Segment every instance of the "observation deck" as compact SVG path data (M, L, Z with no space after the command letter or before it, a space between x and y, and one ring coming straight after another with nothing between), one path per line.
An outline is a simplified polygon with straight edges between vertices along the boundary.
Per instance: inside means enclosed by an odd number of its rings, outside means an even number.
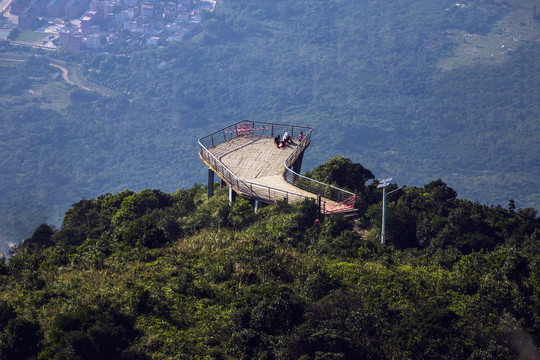
M306 177L299 174L304 152L311 140L312 128L301 126L259 122L244 120L229 126L199 139L200 150L199 155L202 160L209 168L209 197L213 192L213 173L217 174L229 187L231 191L243 197L262 203L273 203L278 200L285 199L289 202L301 201L307 198L316 200L320 197L321 213L328 214L342 212L351 212L354 208L355 194ZM281 137L287 131L293 140L280 149L274 143L274 138L278 133ZM298 137L301 131L303 134L302 141Z

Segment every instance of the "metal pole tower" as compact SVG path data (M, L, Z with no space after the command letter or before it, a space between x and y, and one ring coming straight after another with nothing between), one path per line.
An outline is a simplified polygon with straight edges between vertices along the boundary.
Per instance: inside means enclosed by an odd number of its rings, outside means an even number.
M386 239L385 241L386 233L385 229L386 227L386 187L387 186L383 187L383 198L382 217L382 221L381 240L381 244L385 245Z
M386 178L382 180L381 180L377 188L383 188L383 200L382 215L382 219L381 240L381 244L385 244L385 239L386 233L385 229L386 225L386 187L391 184L392 178Z
M381 244L385 245L386 241L386 198L387 194L386 191L386 187L391 184L392 178L386 178L382 180L381 180L379 186L378 184L377 188L383 188L383 198L382 215ZM389 192L387 193L390 194L395 192L407 187L408 186L404 185L400 187Z

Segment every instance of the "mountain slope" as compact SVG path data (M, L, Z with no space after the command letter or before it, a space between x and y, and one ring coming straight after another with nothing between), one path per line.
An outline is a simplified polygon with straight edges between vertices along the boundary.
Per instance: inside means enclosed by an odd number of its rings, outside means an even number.
M494 208L455 198L455 192L439 180L420 188L413 188L389 196L388 246L379 246L376 220L380 215L380 205L368 199L380 199L381 193L373 185L362 190L369 207L361 222L372 222L375 227L366 240L352 221L338 215L316 222L316 206L309 202L293 206L283 203L264 208L255 214L250 203L241 200L231 205L222 189L211 200L205 200L205 189L198 187L169 194L158 191L125 192L78 201L66 214L60 231L43 224L16 249L8 264L0 261L0 357L10 359L39 355L40 359L76 358L151 358L200 357L221 359L258 358L278 359L365 358L479 359L484 358L519 359L538 354L540 328L539 295L539 223L535 210Z
M12 64L1 76L4 84L15 82L24 88L2 92L2 131L0 146L3 167L0 206L5 221L0 230L4 243L29 236L31 229L43 221L58 224L68 206L82 197L95 197L102 193L157 188L170 192L205 180L205 168L197 156L196 138L241 119L300 124L316 127L312 143L303 164L306 170L339 153L367 165L380 178L386 173L410 185L419 185L440 177L466 198L505 206L513 198L518 207L539 207L538 138L539 71L538 23L534 19L533 1L470 1L459 6L454 2L396 1L384 4L374 0L361 2L325 1L239 1L219 3L214 13L204 21L200 34L189 42L170 44L159 48L123 49L125 54L77 54L60 51L55 55L78 67L88 80L116 90L119 95L109 98L67 87L58 94L57 82L45 79L37 86L39 66Z

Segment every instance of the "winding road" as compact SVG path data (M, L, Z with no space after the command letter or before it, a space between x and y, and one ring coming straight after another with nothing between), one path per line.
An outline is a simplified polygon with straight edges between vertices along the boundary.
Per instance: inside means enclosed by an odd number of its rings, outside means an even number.
M83 76L78 68L71 66L64 61L47 57L42 55L9 53L0 53L0 60L17 61L24 61L33 56L43 57L47 59L50 65L55 67L61 70L63 79L70 84L89 91L94 91L106 96L114 96L118 94L118 92L88 81Z

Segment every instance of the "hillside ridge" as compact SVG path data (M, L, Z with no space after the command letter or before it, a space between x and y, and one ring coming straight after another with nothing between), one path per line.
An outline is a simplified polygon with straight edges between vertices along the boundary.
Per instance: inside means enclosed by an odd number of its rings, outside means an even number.
M60 230L43 223L34 234L12 250L10 259L0 258L0 359L108 358L135 359L187 357L222 359L355 359L359 358L476 359L482 358L521 359L538 355L540 327L540 222L533 208L517 209L511 201L508 210L457 198L455 191L439 179L422 187L411 187L388 196L387 245L379 245L381 194L375 183L357 188L359 213L358 226L373 226L365 238L356 230L354 221L337 214L318 221L316 205L311 200L293 205L282 201L254 212L252 204L241 198L230 204L226 189L217 187L214 196L207 200L206 188L200 185L170 194L157 190L125 191L76 202L66 213ZM331 178L336 185L348 187L361 168L340 156L314 168L312 176Z

